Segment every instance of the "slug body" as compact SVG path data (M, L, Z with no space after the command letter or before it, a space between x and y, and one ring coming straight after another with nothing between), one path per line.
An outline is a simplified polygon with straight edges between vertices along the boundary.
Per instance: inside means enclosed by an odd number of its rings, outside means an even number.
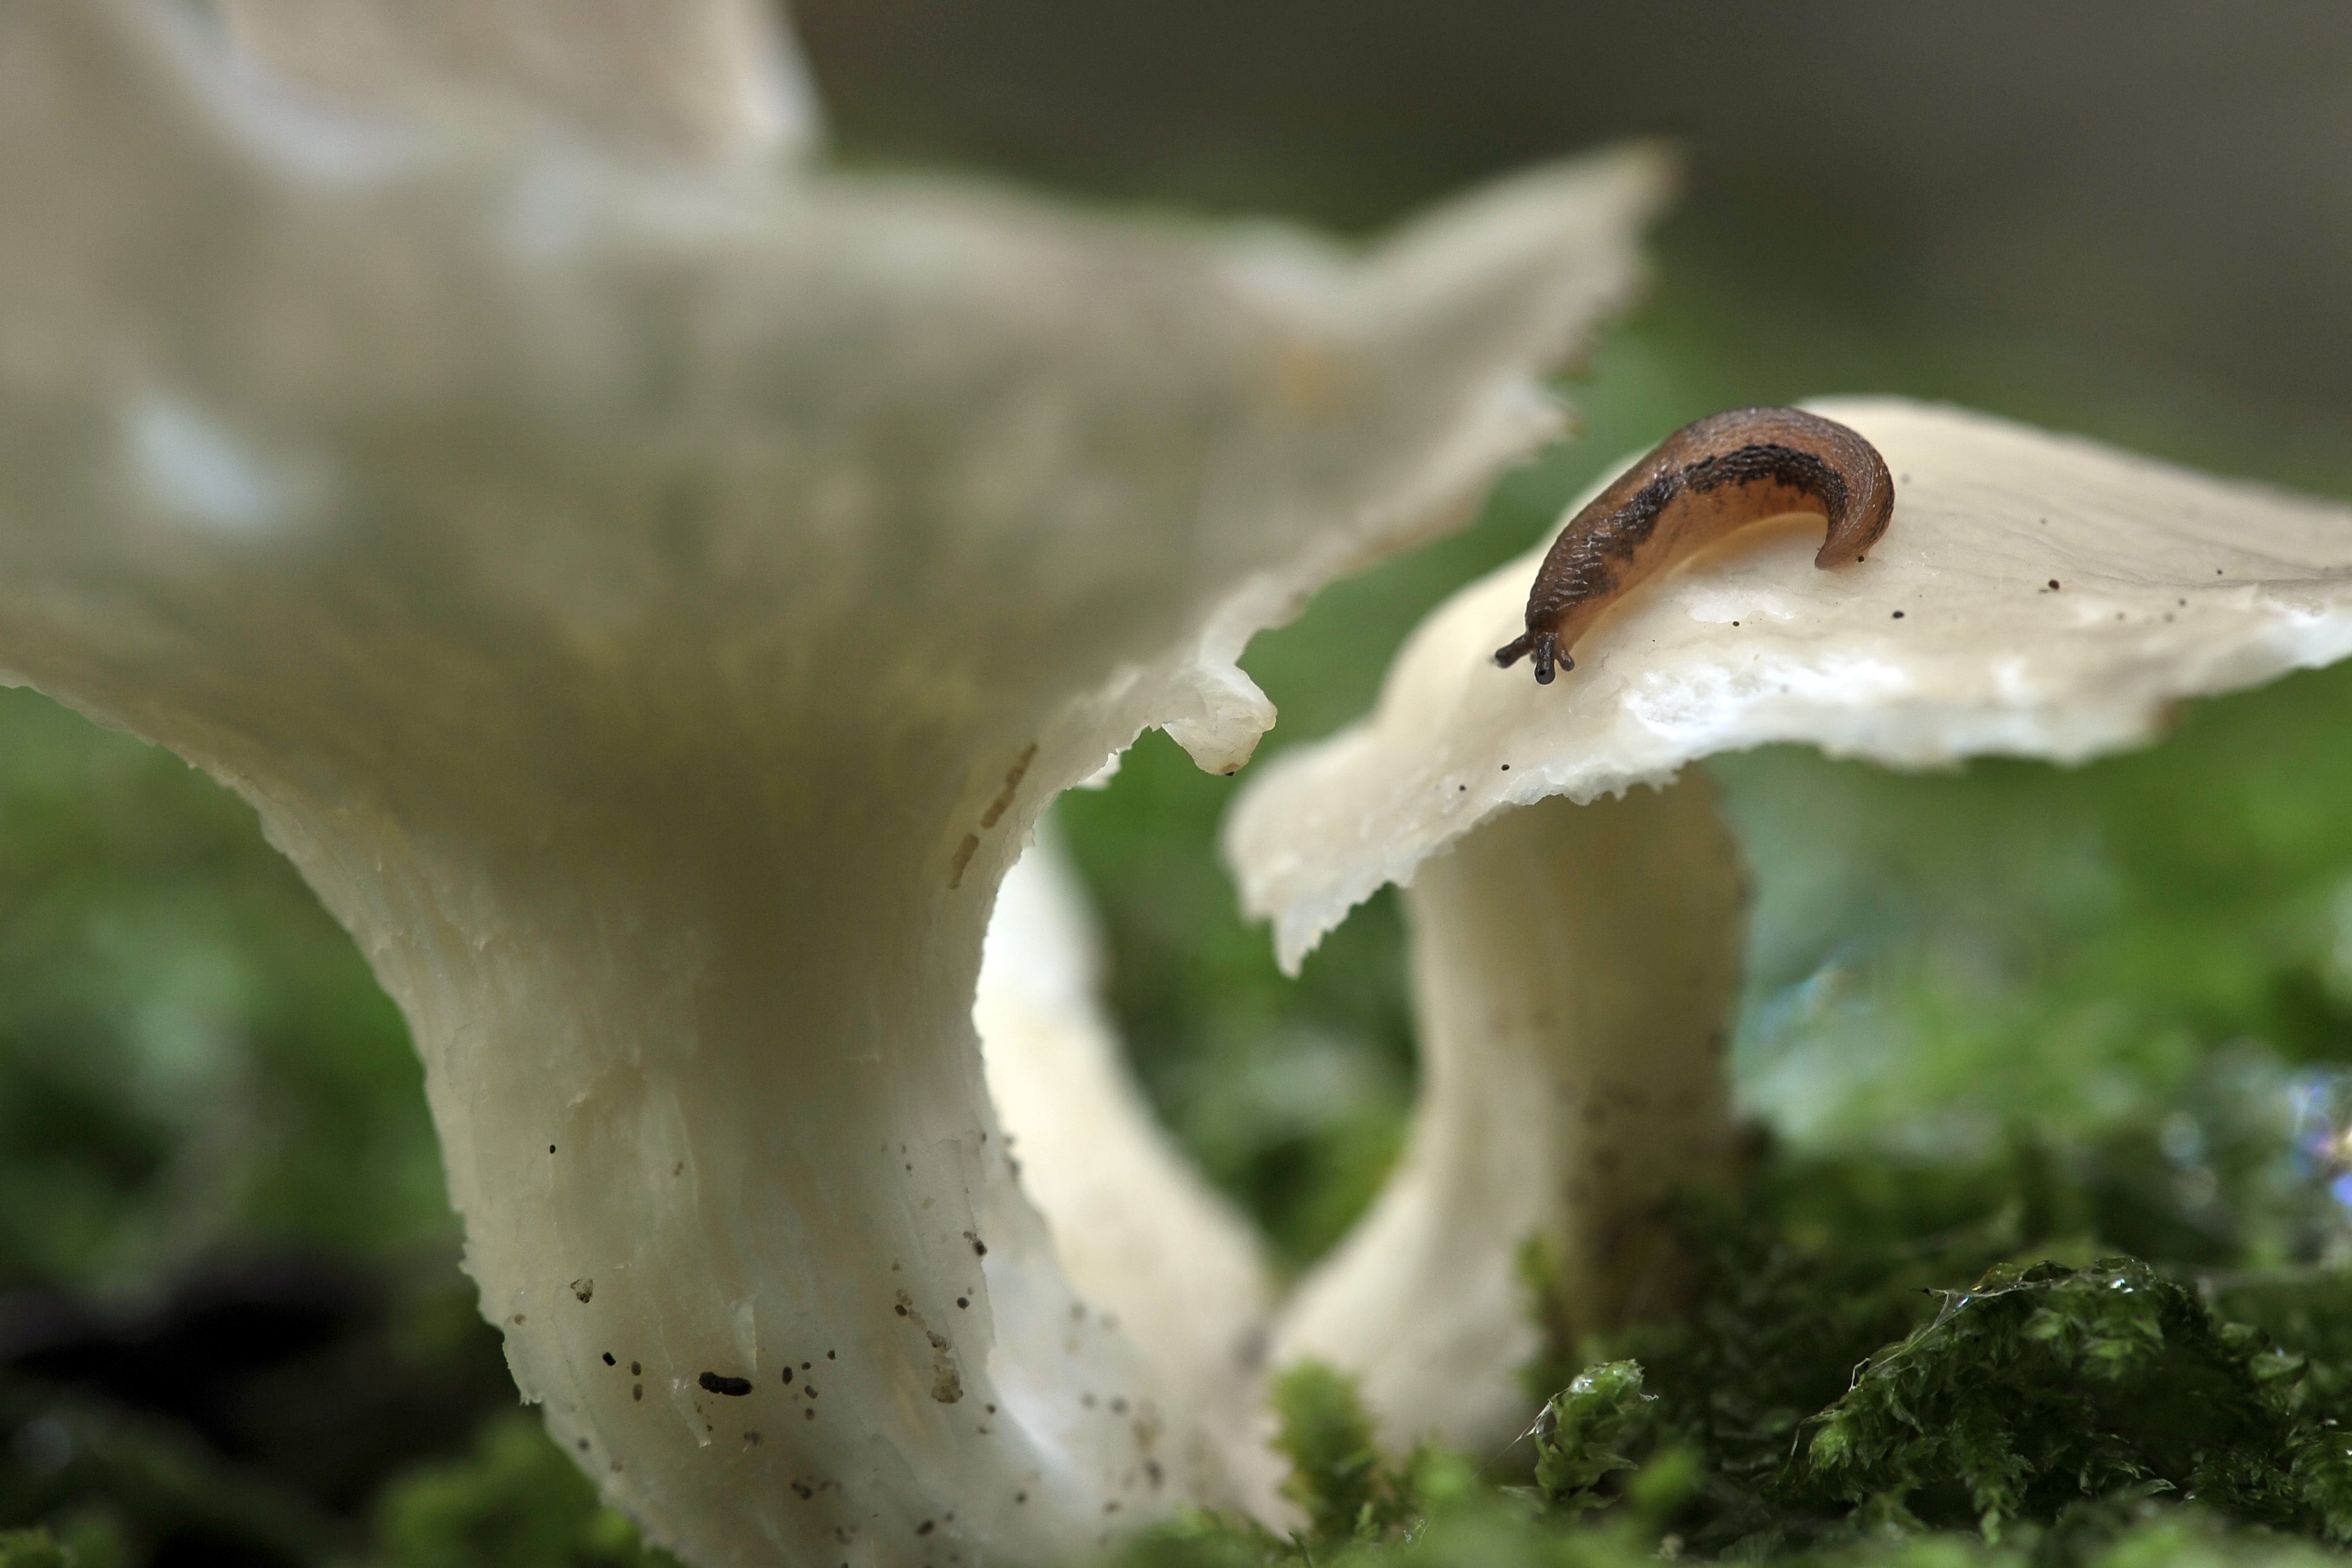
M1858 562L1889 526L1895 497L1894 481L1877 449L1845 425L1790 408L1749 408L1709 415L1677 431L1571 518L1549 550L1528 597L1525 634L1496 653L1496 662L1505 668L1531 654L1537 682L1549 685L1558 669L1573 669L1570 649L1593 621L1620 596L1700 549L1750 523L1791 514L1822 515L1829 527L1815 564L1822 569Z

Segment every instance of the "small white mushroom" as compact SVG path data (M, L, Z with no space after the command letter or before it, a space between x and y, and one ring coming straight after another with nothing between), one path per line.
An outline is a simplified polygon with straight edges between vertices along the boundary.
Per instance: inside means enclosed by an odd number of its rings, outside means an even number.
M14 0L0 28L0 671L174 750L235 787L362 946L413 1028L475 1277L522 1392L610 1498L698 1565L1066 1558L1179 1503L1249 1496L1209 1400L1074 1291L1011 1165L983 1085L971 1009L993 891L1047 800L1154 725L1218 771L1238 768L1274 714L1233 659L1330 575L1424 536L1558 423L1534 383L1624 291L1663 172L1643 152L1538 172L1454 205L1359 260L1307 242L1115 225L982 190L682 161L660 111L562 131L574 100L534 77L507 115L467 109L499 76L392 93L371 120L268 84L136 0ZM331 89L346 79L289 41L268 51ZM394 53L428 78L454 57L436 44ZM585 52L620 94L632 54ZM296 14L247 0L247 26Z
M1525 1424L1509 1363L1536 1343L1514 1257L1530 1239L1548 1251L1580 1324L1615 1322L1671 1281L1656 1242L1655 1207L1675 1186L1721 1180L1731 1165L1721 1054L1739 946L1739 873L1696 762L1715 753L1788 741L1911 769L1990 753L2074 763L2154 738L2172 705L2352 655L2352 509L2220 479L1957 410L1881 399L1811 404L1875 444L1896 479L1895 517L1864 563L1817 570L1818 517L1750 528L1623 598L1576 645L1576 667L1548 687L1495 666L1491 651L1517 634L1540 549L1465 590L1430 616L1402 652L1367 722L1268 763L1234 807L1225 841L1249 910L1274 919L1279 956L1292 967L1347 911L1385 883L1405 884L1426 1078L1403 1167L1357 1233L1302 1288L1277 1329L1276 1360L1318 1355L1360 1375L1370 1404L1398 1442L1433 1427L1457 1444L1499 1441Z

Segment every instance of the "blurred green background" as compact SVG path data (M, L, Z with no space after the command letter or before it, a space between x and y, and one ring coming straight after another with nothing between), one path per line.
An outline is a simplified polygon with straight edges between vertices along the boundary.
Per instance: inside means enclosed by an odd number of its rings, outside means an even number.
M1363 711L1399 639L1446 593L1538 539L1602 467L1713 409L1853 391L1948 399L2229 473L2352 497L2352 388L2306 277L2334 241L2332 193L2287 213L2299 166L2335 145L2295 137L2340 28L2282 7L2194 74L2201 37L2170 37L2160 69L2091 29L2009 82L1982 40L1947 40L1957 64L2014 89L1969 105L1958 86L1910 110L1877 78L1868 99L1910 159L1865 160L1822 128L1818 98L1918 42L1809 7L1794 37L1701 48L1717 9L1692 6L1675 57L1626 6L1591 10L1587 42L1505 26L1538 7L1477 9L1476 47L1409 8L1374 7L1327 59L1299 11L1282 59L1118 99L1135 37L1097 81L1067 7L1015 6L979 62L946 47L978 24L932 10L827 3L803 8L847 163L950 163L1118 199L1280 210L1360 228L1489 165L1610 132L1688 131L1693 194L1657 237L1652 289L1569 387L1583 434L1507 478L1465 532L1328 591L1244 661L1282 710L1266 752L1324 735ZM0 1525L47 1521L89 1563L622 1563L639 1560L633 1536L514 1410L494 1334L473 1316L414 1057L356 951L257 833L250 810L172 758L15 691L0 694ZM2162 746L2075 770L2001 762L1909 778L1779 749L1715 765L1758 890L1735 1061L1744 1103L1786 1147L1811 1155L1969 1163L2019 1145L2096 1150L2154 1197L2106 1228L2175 1263L2326 1263L2341 1244L2293 1139L2352 1043L2352 665L2192 708ZM1110 937L1113 1002L1153 1102L1215 1181L1255 1215L1294 1270L1332 1244L1394 1159L1413 1087L1412 1040L1394 899L1375 898L1286 982L1235 908L1213 839L1237 782L1203 775L1154 734L1106 788L1055 808ZM1987 142L2021 169L2019 92L2205 106L2210 139L2174 214L2182 246L2154 255L2139 207L2102 229L2041 183L2028 204L1960 154ZM2178 142L2133 149L2130 115L2109 104L2103 130L2055 140L2050 162L2096 185L2111 163L2157 181ZM1381 97L1378 40L1443 32L1442 83ZM1773 48L1813 48L1806 111L1785 113ZM2261 197L2279 216L2221 260L2210 230ZM1164 71L1243 59L1188 33ZM2080 266L2029 254L2037 231ZM1186 26L1242 26L1220 5Z

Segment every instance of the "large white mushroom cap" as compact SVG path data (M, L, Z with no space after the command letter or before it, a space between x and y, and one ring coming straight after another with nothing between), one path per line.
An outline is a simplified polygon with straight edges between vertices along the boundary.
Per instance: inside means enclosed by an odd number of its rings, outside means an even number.
M1425 1082L1403 1165L1360 1229L1303 1285L1276 1326L1276 1359L1318 1356L1355 1372L1394 1441L1433 1429L1465 1445L1506 1440L1529 1414L1510 1366L1538 1348L1528 1261L1548 1286L1556 1333L1570 1334L1661 1309L1675 1289L1657 1207L1676 1188L1728 1180L1738 1163L1722 1060L1740 948L1741 873L1696 761L1719 752L1789 741L1900 768L1934 768L1988 752L2074 763L2156 737L2171 705L2352 655L2352 509L2222 480L1961 411L1880 399L1812 404L1877 445L1897 481L1893 522L1862 564L1822 571L1819 517L1757 526L1629 594L1577 643L1575 668L1549 687L1494 664L1491 651L1517 634L1541 548L1465 590L1427 618L1395 661L1373 715L1354 728L1269 762L1234 805L1225 843L1249 911L1274 919L1280 958L1292 967L1352 906L1385 883L1406 883Z
M775 0L713 0L649 5L638 0L215 0L221 16L240 44L274 74L329 93L339 102L437 120L489 120L560 138L593 137L607 153L744 162L808 152L822 137L814 91L789 41L778 32Z
M968 186L824 176L746 152L790 141L714 47L768 14L741 1L234 1L233 32L299 83L272 79L142 0L11 0L0 31L0 672L181 754L234 786L364 950L415 1033L473 1273L522 1392L610 1498L698 1565L1063 1559L1181 1503L1251 1498L1262 1456L1227 1443L1177 1333L1142 1344L1075 1291L1011 1163L984 1086L971 1011L991 904L1045 801L1154 725L1220 771L1239 767L1274 712L1233 661L1331 575L1440 528L1559 421L1535 382L1624 291L1664 172L1643 152L1549 169L1476 194L1360 256L1294 236L1107 221ZM644 25L664 46L610 47L548 29Z

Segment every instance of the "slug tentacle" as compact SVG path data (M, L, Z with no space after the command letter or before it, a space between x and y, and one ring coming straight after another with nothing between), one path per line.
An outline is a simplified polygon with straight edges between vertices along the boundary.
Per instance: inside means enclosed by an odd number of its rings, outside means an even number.
M1537 682L1549 685L1555 668L1574 669L1570 649L1593 620L1622 593L1706 545L1748 524L1794 513L1820 514L1829 526L1814 564L1822 569L1860 562L1889 525L1895 499L1894 482L1883 458L1870 444L1845 425L1793 408L1749 408L1710 415L1676 432L1571 518L1549 550L1528 595L1525 634L1495 653L1504 668L1532 653Z

